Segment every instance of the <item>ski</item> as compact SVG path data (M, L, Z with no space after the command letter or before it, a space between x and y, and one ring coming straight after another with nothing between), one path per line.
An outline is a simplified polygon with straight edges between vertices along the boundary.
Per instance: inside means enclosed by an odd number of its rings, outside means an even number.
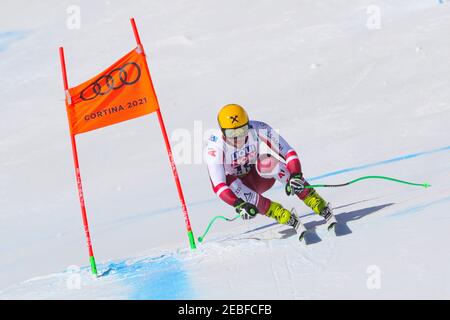
M328 203L322 215L323 216L325 220L325 224L326 228L329 232L333 231L336 236L341 236L346 235L352 233L352 232L344 221L338 221L335 216L332 209L331 205Z
M288 224L293 227L297 234L299 242L303 242L307 245L317 243L322 240L319 236L316 231L317 223L314 223L309 227L302 223L294 207L291 211L292 214L291 219ZM352 232L344 221L339 221L334 214L332 208L329 203L326 208L321 215L324 219L326 223L318 223L320 224L324 224L325 229L329 232L333 232L337 236L341 236L346 235L352 233Z
M300 225L300 226L298 230L297 231L298 235L299 233L299 240L300 242L304 240L305 237L309 230L307 229L306 228L301 222Z
M320 215L321 216L325 219L325 225L327 230L330 231L335 230L337 223L338 223L333 213L333 211L332 207L330 203L327 203L326 207L321 210Z
M334 231L336 230L336 226L338 223L335 217L334 216L333 214L328 220L327 222L326 220L326 227L328 231Z
M299 240L302 241L308 231L308 230L300 220L296 210L295 207L293 207L290 212L291 212L291 218L287 225L289 225L294 228L294 229L299 236Z
M337 236L341 236L346 235L352 233L352 232L344 221L339 221L334 214L330 203L329 202L321 214L325 221L324 226L328 232L333 232ZM300 242L304 242L306 244L311 244L316 243L321 241L321 239L317 233L315 226L307 227L302 223L301 223L299 218L299 225L297 229L298 238Z
M315 229L315 227L309 228L304 227L304 231L303 229L300 233L299 231L299 238L298 236L299 242L305 243L303 244L308 245L309 245L317 243L322 241L322 240L316 232Z
M298 241L303 242L307 245L319 242L321 241L320 237L315 232L314 228L307 228L301 221L297 213L295 208L292 208L291 213L291 219L288 224L289 225L293 227L296 232L298 236Z

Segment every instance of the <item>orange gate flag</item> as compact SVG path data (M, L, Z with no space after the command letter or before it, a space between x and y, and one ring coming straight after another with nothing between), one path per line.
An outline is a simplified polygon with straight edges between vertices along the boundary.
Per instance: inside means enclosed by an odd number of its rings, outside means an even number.
M152 88L152 84L146 63L145 57L139 47L127 54L100 74L93 78L73 88L69 88L66 104L70 127L71 131L73 135L83 133L142 116L153 112L159 109L157 99Z

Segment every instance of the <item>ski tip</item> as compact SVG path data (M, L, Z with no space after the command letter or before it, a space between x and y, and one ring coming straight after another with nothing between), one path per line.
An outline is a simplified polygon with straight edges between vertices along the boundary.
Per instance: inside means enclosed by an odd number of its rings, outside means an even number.
M204 238L200 236L199 238L198 236L198 242L201 243L202 243L203 239Z
M428 183L424 183L423 186L426 188L428 188L432 186Z
M300 234L299 239L299 241L303 241L305 236L307 232L308 231L304 231Z
M334 229L335 229L335 227L337 223L338 222L334 222L330 224L327 229L329 230L327 231L330 231Z

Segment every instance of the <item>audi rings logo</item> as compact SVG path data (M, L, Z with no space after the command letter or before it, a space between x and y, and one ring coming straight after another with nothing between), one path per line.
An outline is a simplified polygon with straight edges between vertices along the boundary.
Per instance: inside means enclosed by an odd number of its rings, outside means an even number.
M132 85L139 81L141 74L141 69L137 63L133 62L130 62L125 64L120 68L113 69L110 73L102 76L83 90L80 94L80 98L85 101L92 100L100 96L108 95L111 91L119 89L127 85Z

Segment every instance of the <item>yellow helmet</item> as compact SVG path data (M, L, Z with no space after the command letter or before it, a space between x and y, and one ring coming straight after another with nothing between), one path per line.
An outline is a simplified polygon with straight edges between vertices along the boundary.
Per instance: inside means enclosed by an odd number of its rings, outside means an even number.
M219 126L223 129L233 129L241 127L248 124L249 120L248 115L244 108L237 104L228 104L221 108L218 114L218 118Z

